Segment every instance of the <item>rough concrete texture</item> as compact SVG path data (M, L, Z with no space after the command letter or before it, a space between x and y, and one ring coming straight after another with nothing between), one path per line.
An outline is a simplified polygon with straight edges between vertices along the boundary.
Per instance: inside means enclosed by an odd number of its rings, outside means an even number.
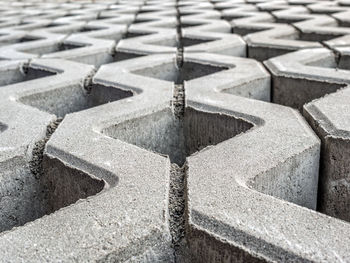
M343 119L339 113L340 111L347 115L350 109L350 105L349 101L350 91L349 87L338 92L327 96L321 99L312 102L304 106L304 114L322 141L322 163L320 177L318 206L320 211L334 217L336 217L350 222L350 193L349 182L350 168L349 164L350 148L350 124L349 119Z
M0 262L332 262L350 262L350 91L350 48L350 2L346 0L323 1L309 0L92 0L26 0L18 1L0 0Z
M299 51L270 59L264 62L271 73L273 81L273 102L284 105L293 107L302 111L302 107L306 103L330 93L334 92L350 83L350 78L349 71L338 67L338 58L332 51L325 48L320 49L308 49Z

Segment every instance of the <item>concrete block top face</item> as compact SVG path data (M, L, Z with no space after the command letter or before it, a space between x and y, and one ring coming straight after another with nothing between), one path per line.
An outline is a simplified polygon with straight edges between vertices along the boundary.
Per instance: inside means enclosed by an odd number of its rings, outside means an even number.
M194 7L188 6L184 6L178 8L180 16L182 17L204 19L220 19L220 12L216 10L210 9L202 9Z
M136 19L133 22L128 29L129 29L129 31L137 30L142 31L140 30L147 32L153 29L154 32L155 28L158 33L161 29L165 29L165 31L168 31L168 29L174 29L175 31L177 24L177 20L175 14L174 16L170 16L162 17L164 16L143 17L138 15Z
M155 9L150 9L140 10L137 15L138 18L143 19L158 17L167 17L176 16L176 10L175 8L163 9L156 10L156 7L149 7Z
M318 41L325 41L346 35L350 34L350 27L344 27L335 19L329 16L321 15L314 19L294 23L295 27L299 30L305 34L305 38L309 36L310 39L315 39Z
M230 23L233 28L233 32L234 31L238 28L252 28L249 30L254 30L259 31L263 30L270 29L279 25L277 25L273 23L275 21L273 16L268 13L248 12L243 12L243 15L236 17L238 18L232 17L231 16L232 19ZM225 14L226 16L230 16L230 12L228 10ZM231 11L233 12L231 13L237 13L235 12Z
M234 94L249 97L264 97L268 100L270 89L270 76L260 63L250 59L213 54L203 53L185 53L183 59L183 63L180 69L178 69L174 56L166 55L156 55L130 60L141 67L138 70L136 67L133 73L146 77L150 77L154 83L160 83L158 85L163 85L184 84L186 89L186 96L188 100L209 92L221 92ZM142 66L141 60L148 64L148 66ZM241 76L232 80L232 75L237 75ZM132 82L136 83L137 79L133 78Z
M245 97L258 99L266 101L270 101L270 76L261 64L255 60L243 58L227 56L216 54L185 53L184 58L185 63L188 62L188 65L198 70L200 69L197 65L203 64L202 68L205 72L206 67L217 67L223 69L214 74L205 73L205 77L193 79L185 83L187 100L196 100L200 98L206 98L210 101L209 97L217 93L226 93ZM184 72L188 71L191 72L190 67L184 69ZM235 79L231 77L235 75Z
M43 112L34 112L37 114L33 114L33 111L28 112L28 108L23 105L14 106L13 103L3 100L1 103L0 123L1 121L0 144L1 151L0 156L0 163L16 158L31 159L31 151L34 146L35 141L40 140L45 134L47 125L56 118Z
M121 25L107 23L100 21L91 21L86 24L73 34L76 36L84 36L92 38L103 39L108 39L112 40L119 41L127 31L127 24L119 24Z
M348 10L349 10L349 7L343 6L338 4L340 3L336 2L331 2L328 1L324 2L318 2L308 5L308 9L309 9L314 13L331 14L341 12Z
M38 33L46 33L65 34L69 34L78 31L82 28L88 23L86 22L78 22L72 23L62 22L58 22L55 20L50 21L44 26L43 26L40 28L33 30L33 32Z
M300 33L295 29L291 26L285 25L279 25L273 26L271 25L270 29L254 33L249 34L244 37L244 41L245 40L249 46L261 46L271 48L277 48L289 50L295 50L309 48L320 48L323 46L319 43L314 41L308 41L300 40L301 38ZM263 25L257 25L260 27Z
M337 137L348 140L350 139L350 119L345 117L341 114L339 112L347 113L350 109L349 100L349 87L344 88L335 93L330 94L320 99L315 100L304 106L304 110L316 120L319 124L319 131L322 137L331 136Z
M176 54L177 40L176 30L169 30L157 33L157 29L154 28L154 34L148 31L138 30L129 30L124 39L119 42L116 47L116 52L128 53L135 54L142 54L146 55L163 53Z
M200 31L196 29L193 29L189 28L182 30L181 44L186 52L198 52L217 53L226 55L230 55L244 57L246 56L246 44L240 36L231 34Z
M216 32L229 33L231 32L231 28L230 24L226 21L220 20L211 19L207 19L195 16L181 16L180 19L180 24L182 29L187 28L195 29L195 30L207 32Z
M146 91L153 89L158 91L170 89L171 90L174 84L183 84L187 87L186 94L187 98L191 99L209 92L221 92L233 94L265 100L269 100L270 92L270 76L260 63L250 59L213 54L203 53L185 53L183 63L179 70L175 55L166 54L147 56L123 61L102 66L95 76L93 82L97 84L108 85L113 85L122 89L130 89L137 94L141 94ZM114 74L119 70L124 73L118 75ZM240 76L233 80L232 75Z
M275 77L280 77L301 78L310 79L322 82L327 82L343 84L349 83L349 75L347 70L343 69L339 69L333 52L324 48L312 49L301 50L281 56L269 59L264 63Z
M337 20L340 26L348 26L350 25L349 21L350 22L349 14L350 10L349 9L345 10L345 11L332 14L331 16Z
M165 101L169 102L172 96L173 83L165 80L175 79L176 75L176 56L171 54L162 54L158 55L147 56L113 63L104 65L97 72L93 79L93 84L107 85L107 86L111 85L130 92L133 94L140 94L146 97L145 100L151 99L154 94L157 94L158 101L153 103L164 103ZM120 72L122 74L116 74L116 72Z

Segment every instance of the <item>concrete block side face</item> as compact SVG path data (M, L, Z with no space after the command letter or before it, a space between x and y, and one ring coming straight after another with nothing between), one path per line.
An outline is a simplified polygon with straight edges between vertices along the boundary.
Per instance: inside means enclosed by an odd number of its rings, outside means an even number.
M5 78L1 78L1 82L0 84L1 86L5 86L32 80L46 77L51 76L56 74L53 72L47 71L40 69L31 68L28 64L25 63L28 61L24 61L20 64L19 64L14 68L5 65L2 71L3 72L2 76ZM6 76L5 74L6 71ZM6 78L4 77L7 76Z
M209 233L203 228L198 228L194 227L189 230L187 234L190 241L189 244L189 248L191 252L190 258L191 262L197 262L195 263L206 262L210 263L221 262L253 262L251 263L270 262L262 258L257 255L253 255L250 251L246 251L240 247L237 247L222 240L219 237Z
M54 169L52 165L47 165L45 161L43 162L44 170L43 174L35 174L29 166L26 160L21 160L18 158L1 163L2 169L1 179L2 183L1 200L1 225L0 232L5 231L25 224L43 216L51 213L78 200L94 194L102 190L104 185L103 181L96 183L91 183L87 180L83 183L85 178L82 175L80 181L71 182L67 179L74 179L71 177L65 177L61 175L72 174L72 169L66 172L60 167L55 170L60 169L56 181L50 178L54 173ZM45 166L51 167L51 171L46 171ZM73 187L78 185L78 189Z
M285 48L269 46L264 47L260 47L257 45L248 45L248 57L251 58L255 59L261 62L262 62L271 58L279 56L298 50L298 48L296 47L285 47Z
M320 175L320 190L318 206L319 211L331 216L347 221L350 221L350 211L349 207L350 197L350 189L348 184L350 172L349 160L350 152L350 140L329 136L327 136L324 141L322 161L322 172Z
M271 101L271 79L267 72L262 71L262 72L261 76L258 76L257 72L259 71L259 67L258 67L253 71L257 73L255 73L255 77L251 78L248 74L247 77L247 82L238 85L228 89L224 89L223 92L226 93L230 94L258 100L269 102Z
M339 64L339 68L344 69L350 70L350 54L342 54L340 57Z
M315 79L295 78L293 77L273 76L273 96L272 101L275 103L295 108L301 111L304 105L309 102L317 98L323 97L327 94L335 92L339 89L345 86L345 84L319 81Z
M272 169L266 173L258 174L249 184L250 187L262 193L270 195L280 199L282 199L316 211L318 187L318 181L320 152L319 145L315 145L314 147L306 150L293 158L288 159L281 165Z
M2 123L0 123L0 132L1 132L5 131L8 127L6 124Z
M43 172L40 179L41 184L45 186L45 197L47 203L45 211L46 214L50 214L62 208L74 203L80 199L86 199L87 197L95 195L103 190L106 184L103 180L94 177L72 167L70 167L59 160L51 157L48 155L44 155L43 160Z
M0 232L11 229L11 228L22 225L39 217L44 213L40 183L39 184L38 179L33 176L25 159L18 157L1 163L1 178L0 205L1 209L0 218Z

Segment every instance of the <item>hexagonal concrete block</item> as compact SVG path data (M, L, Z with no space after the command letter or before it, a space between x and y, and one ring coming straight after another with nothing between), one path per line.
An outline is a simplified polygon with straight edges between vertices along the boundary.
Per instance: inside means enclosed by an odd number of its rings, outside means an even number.
M312 100L333 92L350 83L349 71L338 69L336 57L333 52L324 48L322 49L310 49L302 50L291 53L267 60L264 63L272 74L273 82L273 102L280 104L296 108L301 111L304 104Z
M211 113L228 115L254 127L248 130L237 123L237 136L187 158L188 170L186 176L187 187L186 198L186 237L192 262L216 262L225 260L239 262L281 261L285 262L304 261L331 261L348 260L350 255L346 245L349 240L349 229L346 223L311 210L316 208L320 141L298 112L290 108L222 94L208 87L204 92L199 86L192 90L188 88L186 106ZM339 238L347 242L338 242ZM306 209L302 205L311 209Z
M93 67L76 63L59 60L37 60L30 63L18 62L1 62L1 72L7 75L7 79L1 78L0 94L1 100L0 121L1 125L0 142L0 164L1 168L0 193L0 231L8 230L15 226L19 226L44 215L46 207L46 199L45 195L47 190L41 183L40 178L42 151L47 138L57 125L57 116L61 116L70 111L78 110L80 105L77 99L83 92L84 81L93 71Z
M65 261L98 260L114 261L119 260L168 262L174 260L168 224L168 195L170 163L167 159L112 138L106 135L104 131L121 121L146 112L169 108L172 97L172 86L159 80L154 83L164 85L143 85L143 83L152 84L152 80L146 77L134 75L134 88L122 88L123 79L132 76L119 75L120 79L114 74L114 70L119 68L112 65L102 67L93 80L94 85L104 85L108 82L116 91L139 94L115 103L110 103L74 114L67 115L46 146L43 159L43 173L40 180L48 188L46 212L51 214L36 220L20 228L7 232L0 236L2 258L6 261L33 261L61 260ZM79 202L90 195L94 196ZM61 209L73 203L76 204ZM58 228L62 234L57 234Z
M318 209L322 212L331 216L345 220L350 222L350 188L348 183L350 176L350 168L349 164L350 152L350 120L348 113L350 109L349 101L350 97L350 90L348 87L335 93L314 101L304 106L304 115L318 135L322 139L321 165Z

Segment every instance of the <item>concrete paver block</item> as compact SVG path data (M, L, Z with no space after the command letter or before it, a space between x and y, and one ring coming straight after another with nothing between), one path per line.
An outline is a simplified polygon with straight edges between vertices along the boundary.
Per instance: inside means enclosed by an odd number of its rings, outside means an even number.
M0 164L2 168L0 193L1 197L0 231L8 230L44 215L46 211L45 202L46 189L40 184L39 171L40 148L46 135L48 126L53 125L59 116L70 110L74 110L74 96L67 99L66 95L71 95L69 91L82 92L84 80L94 71L92 67L60 60L39 60L28 63L23 61L15 62L2 62L1 72L6 72L11 78L1 80L0 92L1 96L1 102L0 121L3 128L0 136L1 140Z
M199 30L195 27L189 27L182 30L181 35L181 43L186 53L187 52L200 52L215 53L242 57L246 57L246 44L240 36L226 33L217 33L203 30Z
M348 184L350 172L349 163L350 148L349 125L350 119L341 117L340 112L346 115L349 110L349 97L350 91L348 87L335 93L314 101L304 106L304 115L318 135L322 141L322 145L320 183L320 190L318 206L320 211L334 217L350 221L349 199L350 191Z
M347 70L337 69L337 62L334 53L327 49L320 49L302 50L291 53L267 60L265 64L271 72L273 80L273 102L296 108L301 110L304 104L312 100L333 92L349 83L349 75Z
M120 41L119 42L116 47L116 59L121 60L126 58L130 58L141 55L148 55L153 54L164 53L175 54L177 50L177 35L175 30L170 30L157 32L156 27L152 32L141 30L129 30L125 38Z
M103 131L130 117L130 109L135 110L131 115L169 107L172 96L171 85L156 86L142 85L149 78L139 76L132 89L124 92L141 94L117 103L110 103L100 107L67 116L51 138L44 153L43 168L45 172L44 180L50 188L48 205L51 212L87 196L93 194L102 193L75 204L1 236L2 250L2 258L8 261L16 261L26 259L26 261L51 260L77 261L84 260L126 260L134 258L139 260L167 262L172 260L173 256L167 218L167 201L170 165L169 161L163 157L146 152L106 136ZM120 86L124 81L125 75L114 76L115 65L103 66L92 82L103 85L107 82L111 86ZM141 67L135 63L126 63L126 68L135 69ZM57 228L66 233L52 239ZM129 159L133 155L138 156L143 155L138 161ZM119 112L120 119L116 122L115 112ZM101 157L108 151L109 160ZM149 171L145 171L144 163L148 163ZM15 253L13 249L17 250L21 246L21 253ZM91 143L95 144L93 154L91 150ZM72 136L75 137L77 143L71 141ZM84 190L83 184L91 190ZM38 247L29 246L34 242ZM156 94L158 101L152 100ZM152 176L144 177L145 173ZM73 231L72 226L76 226Z
M244 39L247 43L248 49L248 56L261 61L293 51L306 48L319 48L323 46L317 42L305 41L302 40L299 32L293 26L275 23L276 19L272 15L265 13L256 13L256 15L252 15L245 18L234 19L231 23L234 32L245 36Z
M314 19L294 23L295 27L299 30L304 34L304 38L308 40L319 41L325 41L347 35L350 33L350 28L340 26L336 19L329 16L321 15Z

